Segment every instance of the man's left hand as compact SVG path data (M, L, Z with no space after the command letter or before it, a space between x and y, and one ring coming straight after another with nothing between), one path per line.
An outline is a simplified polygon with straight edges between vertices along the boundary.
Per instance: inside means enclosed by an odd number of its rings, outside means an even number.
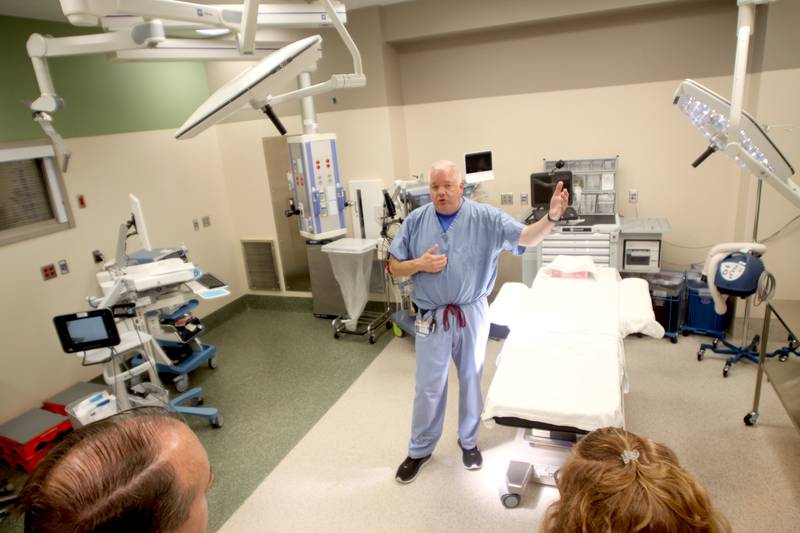
M554 220L558 220L569 205L569 193L567 189L565 189L563 181L559 181L556 186L556 188L550 202L549 213L550 218Z

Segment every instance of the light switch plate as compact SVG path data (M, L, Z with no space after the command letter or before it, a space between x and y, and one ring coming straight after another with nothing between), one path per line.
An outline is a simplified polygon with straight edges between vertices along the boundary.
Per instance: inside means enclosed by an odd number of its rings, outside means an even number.
M529 201L529 194L527 193L520 193L520 205L528 205Z
M513 193L501 193L501 205L513 205Z
M201 220L202 220L203 227L209 227L211 224L210 216L203 216Z

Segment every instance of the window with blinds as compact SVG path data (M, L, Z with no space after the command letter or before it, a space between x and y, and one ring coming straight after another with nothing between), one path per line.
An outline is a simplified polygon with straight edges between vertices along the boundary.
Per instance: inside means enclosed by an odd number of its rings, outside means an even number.
M51 144L39 143L0 145L0 245L8 244L73 227L69 209L64 201L63 184L57 167L55 153Z

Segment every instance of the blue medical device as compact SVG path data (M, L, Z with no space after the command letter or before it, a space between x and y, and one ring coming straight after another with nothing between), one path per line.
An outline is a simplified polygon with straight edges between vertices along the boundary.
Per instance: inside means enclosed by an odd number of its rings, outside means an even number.
M759 280L765 270L763 262L759 257L743 252L734 252L721 261L716 273L714 283L720 293L744 298L753 294L758 290Z

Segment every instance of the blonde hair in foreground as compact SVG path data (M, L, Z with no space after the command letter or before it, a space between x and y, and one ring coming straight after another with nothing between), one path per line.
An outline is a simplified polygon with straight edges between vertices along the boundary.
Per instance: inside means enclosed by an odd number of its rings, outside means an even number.
M705 490L691 474L682 468L674 452L666 446L618 428L603 428L591 432L578 443L559 473L558 482L561 498L548 508L541 529L542 533L648 532L668 533L687 532L730 532L731 528L726 518L714 509Z

